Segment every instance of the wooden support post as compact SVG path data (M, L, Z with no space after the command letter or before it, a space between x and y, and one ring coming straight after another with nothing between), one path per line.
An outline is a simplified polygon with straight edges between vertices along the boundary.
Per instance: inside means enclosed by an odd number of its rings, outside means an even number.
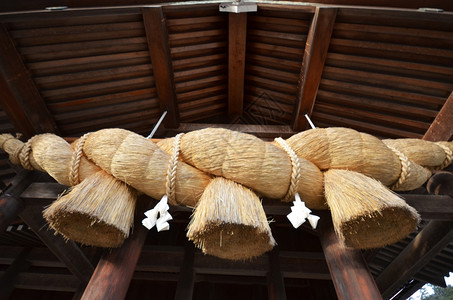
M423 139L431 141L436 141L449 140L453 135L453 92L452 92L441 109L433 122L425 134Z
M243 109L244 87L245 60L246 52L247 19L247 13L229 13L229 49L228 56L229 54L228 65L228 113L230 117L233 117L242 115Z
M382 293L383 297L391 297L395 291L409 280L419 271L436 255L453 240L453 222L431 221L392 262L379 276L376 281Z
M34 232L41 240L54 254L60 261L64 263L71 273L73 273L82 283L87 283L94 269L94 268L88 259L76 243L72 240L67 241L61 236L57 236L53 230L49 229L47 223L42 216L42 206L34 205L27 205L23 211L19 215L22 219Z
M30 73L24 64L12 40L9 35L7 28L2 24L0 24L0 90L2 90L2 99L1 103L2 107L17 130L24 134L25 137L30 137L35 134L48 132L59 133L56 125L31 77Z
M268 281L268 294L270 300L286 300L286 295L285 286L282 274L280 269L279 258L279 252L276 246L272 251L268 253L269 257L269 271L267 275Z
M184 259L180 271L177 287L174 300L192 300L195 278L194 262L195 248L193 243L188 241L185 247Z
M169 111L163 122L166 128L177 128L179 125L179 113L176 96L171 55L169 46L168 35L166 20L161 7L147 7L142 9L143 18L148 44L156 87L162 111Z
M117 248L106 254L99 262L85 290L81 299L84 300L101 299L120 300L124 299L127 293L128 288L133 275L145 241L148 231L136 217L133 234L128 238L120 248ZM150 201L149 198L143 197L137 201L139 205L143 201ZM142 212L145 210L138 208L137 211ZM143 215L138 213L137 215Z
M303 59L299 83L297 98L297 104L293 114L292 125L292 129L296 131L304 130L309 126L304 116L306 114L311 115L313 109L316 96L321 79L324 65L328 50L337 12L337 8L329 8L317 7L313 19L309 32L305 48L305 53Z
M380 293L372 276L360 251L350 248L345 247L339 239L334 231L330 214L323 214L318 225L319 236L324 253L339 300L340 299L382 299Z

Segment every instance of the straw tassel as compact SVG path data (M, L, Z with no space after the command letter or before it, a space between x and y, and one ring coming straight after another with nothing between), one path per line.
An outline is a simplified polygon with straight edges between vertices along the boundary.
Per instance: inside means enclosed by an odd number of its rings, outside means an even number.
M119 247L129 235L130 230L133 224L134 213L137 195L135 191L124 183L113 177L104 171L99 171L72 188L69 193L62 196L43 211L43 215L49 224L56 232L61 234L66 238L74 240L83 244L102 247Z
M210 182L203 193L190 222L187 235L189 239L193 241L195 245L202 249L203 253L213 255L222 258L234 260L243 260L252 258L260 255L272 249L275 244L267 219L260 201L256 194L252 191L239 184L221 177L217 177Z
M324 173L325 183L325 196L330 209L335 230L340 237L344 240L345 245L360 249L378 248L396 242L410 234L416 227L419 221L419 216L415 209L406 204L407 203L388 189L379 182L362 174L351 171L331 169Z

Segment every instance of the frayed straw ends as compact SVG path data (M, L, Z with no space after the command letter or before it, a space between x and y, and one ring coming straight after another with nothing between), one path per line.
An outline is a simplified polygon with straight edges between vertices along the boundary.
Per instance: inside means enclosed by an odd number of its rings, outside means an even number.
M134 213L136 201L136 192L125 184L107 173L103 171L99 171L72 188L69 193L61 197L44 210L43 215L53 229L67 238L83 244L101 247L119 247L128 236L133 223Z
M337 233L344 241L346 246L362 249L378 248L396 242L405 237L415 230L419 222L419 216L415 209L406 204L406 202L389 190L379 182L362 174L351 171L331 169L324 173L325 185L325 196L331 211L334 228Z
M213 255L221 258L235 260L244 260L259 256L272 249L275 244L267 219L260 201L256 194L252 191L239 184L221 177L217 177L211 181L205 190L197 206L190 222L187 235L189 239L193 241L195 245L202 249L203 253Z

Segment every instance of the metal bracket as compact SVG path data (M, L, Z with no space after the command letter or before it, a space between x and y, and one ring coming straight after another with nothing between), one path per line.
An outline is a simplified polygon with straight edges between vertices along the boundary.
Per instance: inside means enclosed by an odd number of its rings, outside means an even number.
M219 11L222 12L240 13L251 12L256 12L257 10L257 4L252 2L245 2L241 0L232 2L225 3L221 3L219 6Z

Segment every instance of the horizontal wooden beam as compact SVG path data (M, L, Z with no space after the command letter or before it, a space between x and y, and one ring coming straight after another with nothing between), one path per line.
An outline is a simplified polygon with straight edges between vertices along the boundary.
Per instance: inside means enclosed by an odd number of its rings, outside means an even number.
M199 130L207 128L223 128L235 131L251 134L264 139L269 139L279 137L287 138L297 133L290 128L290 126L282 125L255 125L233 124L214 124L192 123L181 123L178 128L174 129L165 129L165 136L172 136L178 133L184 133L192 131Z
M392 262L379 276L376 281L383 296L387 298L393 295L401 286L407 282L444 248L453 241L453 222L431 221L420 232L409 244Z

